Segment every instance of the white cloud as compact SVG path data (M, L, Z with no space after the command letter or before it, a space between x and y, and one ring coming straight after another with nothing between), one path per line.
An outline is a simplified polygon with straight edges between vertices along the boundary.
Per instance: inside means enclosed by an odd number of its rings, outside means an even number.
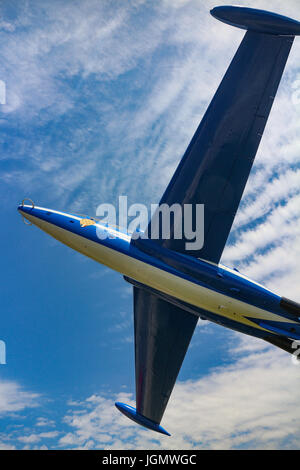
M114 407L114 400L100 395L93 395L69 413L64 420L72 429L60 438L59 445L63 448L145 449L191 449L195 448L216 449L254 448L258 449L299 448L300 426L300 416L297 393L300 368L293 365L289 355L261 341L238 335L232 350L234 360L230 365L217 368L198 380L180 382L176 385L162 423L172 434L171 438L154 434L136 425L120 414ZM133 405L131 394L121 394L116 399Z
M6 381L0 380L0 416L8 414L8 413L17 412L29 407L29 408L38 406L39 402L40 395L35 393L29 392L23 389L18 383L11 381Z
M299 237L299 226L297 222L300 217L300 194L296 194L298 195L289 199L291 200L286 201L284 206L280 206L274 209L268 217L262 222L256 225L255 228L242 232L236 244L232 246L228 246L224 255L224 259L237 260L242 260L262 249L274 243L283 245L286 240L290 245L290 240Z
M4 443L5 442L0 442L0 450L14 450L17 448L13 445Z
M236 229L244 225L254 221L258 218L261 218L273 209L279 203L295 196L299 193L300 183L300 169L287 169L276 177L267 182L267 190L262 189L262 185L257 186L257 190L250 202L245 204L237 214L234 227Z
M112 201L122 193L142 202L157 202L195 130L243 35L243 31L223 25L209 15L209 10L215 3L195 1L175 2L166 1L156 4L144 14L145 2L131 2L112 9L110 2L43 3L43 21L40 21L39 9L20 8L13 35L5 30L0 53L6 66L9 93L8 106L22 128L26 118L26 126L41 127L47 122L58 123L62 117L72 116L72 123L65 123L66 136L54 134L55 140L47 133L42 142L35 142L34 135L29 140L17 138L11 158L25 159L28 170L17 169L5 173L6 182L20 187L27 191L36 188L40 198L45 190L47 199L63 207L70 204L77 210L97 206L99 202ZM300 54L296 40L286 77L287 86L282 89L280 105L273 112L273 120L266 133L261 161L270 167L281 159L283 154L289 159L297 157L298 132L290 113L292 72L298 66ZM293 1L283 7L278 1L273 0L267 7L297 17L297 3ZM277 149L284 124L285 145ZM266 1L256 1L253 6L266 7ZM120 98L119 86L127 88ZM133 76L132 80L125 79L127 71ZM89 114L84 111L87 106L91 106ZM271 168L265 172L265 178L270 174Z
M47 427L52 426L56 423L54 421L44 417L38 417L36 422L36 426L41 427Z
M23 436L19 436L17 439L21 442L25 443L26 444L31 444L36 443L42 440L43 439L52 439L58 436L60 432L56 431L48 431L50 432L45 432L37 434L35 434L35 433Z

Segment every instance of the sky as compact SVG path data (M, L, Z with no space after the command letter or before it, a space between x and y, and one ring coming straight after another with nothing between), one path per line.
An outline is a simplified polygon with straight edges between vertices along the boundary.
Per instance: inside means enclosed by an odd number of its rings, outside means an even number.
M24 225L16 209L23 197L30 197L37 205L67 212L95 215L99 203L117 203L119 195L127 195L130 203L152 204L158 202L245 33L211 18L208 10L227 1L195 0L118 0L2 0L0 4L0 78L6 87L5 101L0 103L0 167L2 212L0 289L1 293L0 340L6 344L6 364L0 364L0 449L300 449L299 368L292 363L290 355L266 343L199 320L196 330L162 422L173 437L162 436L137 426L122 415L114 406L116 399L134 405L135 395L132 290L118 274L60 244L36 228ZM221 262L240 271L281 295L300 302L300 40L296 38L267 127ZM252 0L238 4L271 10L300 20L298 0Z

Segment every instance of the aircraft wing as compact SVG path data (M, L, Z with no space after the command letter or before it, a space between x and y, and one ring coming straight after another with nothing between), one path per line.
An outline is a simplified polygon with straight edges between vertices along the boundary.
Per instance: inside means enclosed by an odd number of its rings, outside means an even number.
M151 293L134 286L134 318L135 342L136 399L137 411L154 422L160 423L181 366L198 320L198 317L175 306Z
M134 301L135 362L136 388L136 409L123 403L116 403L117 408L129 418L144 426L161 433L169 435L160 425L161 420L163 415L190 342L197 323L198 317L180 308L157 296L154 292L138 287L133 287Z
M160 234L158 240L151 240L163 247L213 262L218 263L220 259L230 231L272 106L294 38L293 36L283 36L248 30L212 101L169 184L160 202L160 207L163 203L171 206L177 202L183 209L183 204L204 204L204 244L202 249L187 250L185 245L188 240L184 237L175 240L174 233L174 222L171 226L171 239L164 239ZM160 230L153 218L148 227L148 234L154 228ZM193 210L193 228L197 224Z

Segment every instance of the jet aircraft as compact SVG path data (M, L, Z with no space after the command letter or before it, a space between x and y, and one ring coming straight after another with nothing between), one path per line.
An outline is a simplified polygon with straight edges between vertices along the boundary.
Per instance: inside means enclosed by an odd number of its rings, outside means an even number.
M221 6L210 10L213 16L225 23L247 31L225 75L160 201L160 205L204 204L204 246L198 250L187 249L185 237L175 238L175 227L171 225L171 236L167 239L160 236L156 239L131 236L121 230L102 224L96 220L45 208L23 201L18 208L26 222L33 224L75 250L119 272L133 287L136 391L136 408L122 403L116 403L117 408L136 423L163 434L170 435L160 424L199 317L268 342L290 353L295 352L293 342L300 339L300 304L276 294L239 273L219 264L228 237L264 131L295 36L300 35L300 22L275 13L245 7ZM152 229L150 220L148 230Z

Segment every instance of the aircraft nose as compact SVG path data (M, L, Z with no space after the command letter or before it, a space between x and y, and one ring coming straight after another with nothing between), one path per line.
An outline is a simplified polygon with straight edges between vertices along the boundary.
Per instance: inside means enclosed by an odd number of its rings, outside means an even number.
M30 199L25 199L18 205L17 209L18 211L21 215L23 219L24 223L28 224L28 215L33 215L34 211L34 204L32 200ZM29 225L31 224L30 222Z
M26 212L26 206L25 206L21 204L19 204L17 208L17 209L20 213L25 212Z
M27 198L26 198L18 205L17 210L22 213L30 213L34 208L34 203L31 199Z

